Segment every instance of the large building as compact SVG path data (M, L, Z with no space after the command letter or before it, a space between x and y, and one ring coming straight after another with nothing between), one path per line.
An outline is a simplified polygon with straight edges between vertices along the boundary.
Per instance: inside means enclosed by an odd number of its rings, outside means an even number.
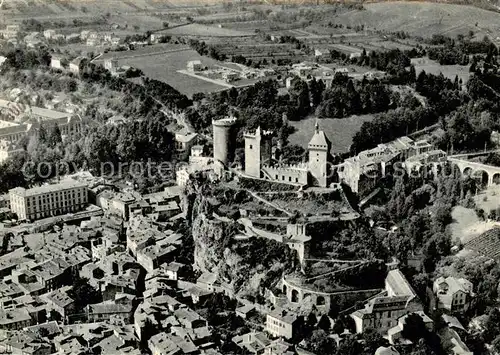
M88 202L88 192L86 184L77 182L68 181L57 184L49 185L27 189L20 187L15 188L9 191L11 211L17 214L19 220L33 220L78 211L84 208Z
M83 123L81 117L65 112L61 112L38 107L21 105L5 100L0 99L0 139L13 142L17 141L26 136L33 134L39 127L42 124L48 127L55 124L58 126L63 136L72 136L81 132L83 127Z
M267 314L266 319L265 330L273 336L276 337L283 337L287 339L292 339L297 333L302 322L302 317L294 313L283 310L275 310Z
M356 156L346 159L343 163L339 165L337 171L340 181L350 186L353 192L362 193L366 190L370 190L377 181L381 177L393 170L393 164L397 161L406 161L409 157L418 156L422 158L424 154L431 154L433 147L427 140L423 140L415 141L408 137L400 137L393 141L386 143L377 145L377 147L367 150L361 152ZM415 165L409 162L410 167Z
M397 325L400 318L409 313L421 311L423 308L415 292L401 272L398 269L389 271L385 281L385 293L371 299L365 304L365 307L352 313L351 316L355 323L357 333L362 333L368 328L374 328L382 334L386 334L388 330Z

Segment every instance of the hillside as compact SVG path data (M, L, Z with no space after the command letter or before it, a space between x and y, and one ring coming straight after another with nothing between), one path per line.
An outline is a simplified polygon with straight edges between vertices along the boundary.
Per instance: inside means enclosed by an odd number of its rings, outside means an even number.
M362 25L371 29L391 32L404 31L412 35L427 36L437 33L452 36L459 34L466 34L471 30L477 34L489 34L495 37L500 35L500 14L495 12L467 5L463 5L425 2L378 2L364 5L365 11L353 11L338 15L334 21L351 26Z
M196 18L212 17L221 18L221 22L226 22L223 18L239 17L238 23L245 24L243 19L254 11L289 11L278 4L274 0L248 1L241 7L227 6L228 0L207 0L202 2L193 0L88 0L84 2L76 0L3 0L0 14L0 25L27 19L62 21L108 16L109 23L126 23L146 29L159 29L166 18L172 26L174 17L181 18L189 16ZM333 12L323 11L324 15L321 20L321 14L313 24L323 26L330 22L354 28L359 25L370 31L397 32L403 31L413 35L426 37L435 34L454 36L458 34L468 34L471 30L480 40L485 34L494 39L500 36L500 19L499 6L492 2L471 2L457 1L453 4L449 2L388 1L380 2L367 1L353 2L346 1L347 4L358 3L364 5L346 7L346 11ZM326 0L296 0L306 8L315 9L309 4L321 4L317 10L324 9ZM285 0L287 4L295 3L295 0ZM288 9L293 12L296 6ZM464 3L471 3L471 5L460 5Z

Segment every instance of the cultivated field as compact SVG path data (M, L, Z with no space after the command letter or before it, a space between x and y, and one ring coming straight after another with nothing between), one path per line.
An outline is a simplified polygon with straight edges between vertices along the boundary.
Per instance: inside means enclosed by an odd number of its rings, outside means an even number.
M141 69L147 77L163 81L167 83L184 94L190 97L194 94L201 92L205 93L219 91L228 87L221 85L181 73L178 71L186 69L187 62L193 60L200 60L203 65L210 67L225 67L233 70L239 67L236 64L220 62L210 58L201 56L195 51L180 45L175 45L167 44L149 47L145 47L136 51L110 52L103 55L96 63L103 63L104 60L112 58L117 59L120 66L126 65ZM245 83L236 81L235 85L241 85Z
M486 34L492 35L494 38L500 34L500 14L470 6L450 4L418 2L381 2L364 5L365 11L353 11L339 15L332 19L333 22L351 26L365 25L365 29L394 32L403 31L417 36L428 37L434 34L445 34L453 37L459 34L466 34L472 29L480 39Z
M428 73L437 75L441 73L446 77L452 80L457 76L462 80L465 85L469 79L470 75L469 70L469 66L453 65L441 65L437 62L429 59L426 57L424 58L414 58L410 61L414 64L416 71L417 75L422 71Z
M352 116L342 119L319 119L320 128L325 131L325 133L332 143L332 153L343 153L348 151L352 143L352 139L356 132L358 132L363 122L370 121L374 118L372 115L363 115L361 116ZM290 121L291 125L296 128L296 132L291 135L289 139L290 143L298 145L306 148L314 132L314 128L316 121L316 117L310 117L306 119L298 122Z
M160 32L162 34L176 36L186 36L209 37L234 37L251 36L255 36L255 32L245 31L241 31L233 29L224 28L220 28L215 26L210 26L193 23L165 30Z

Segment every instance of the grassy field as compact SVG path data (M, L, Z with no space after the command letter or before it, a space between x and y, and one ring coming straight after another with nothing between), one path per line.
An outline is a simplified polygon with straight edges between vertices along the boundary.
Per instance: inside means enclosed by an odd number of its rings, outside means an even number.
M342 153L348 151L352 143L352 139L356 132L358 132L363 122L370 121L374 118L372 115L363 115L361 116L353 116L342 119L321 119L318 121L321 129L323 130L332 143L332 153ZM290 121L291 125L296 128L296 132L291 135L289 140L291 144L295 144L306 148L314 132L314 128L316 121L316 117L310 117L307 119L295 122Z
M429 59L427 57L423 58L413 58L411 63L415 65L417 75L422 71L428 73L437 75L441 73L446 77L453 81L457 75L462 80L465 85L469 79L470 75L469 70L469 66L453 65L441 65L435 61Z

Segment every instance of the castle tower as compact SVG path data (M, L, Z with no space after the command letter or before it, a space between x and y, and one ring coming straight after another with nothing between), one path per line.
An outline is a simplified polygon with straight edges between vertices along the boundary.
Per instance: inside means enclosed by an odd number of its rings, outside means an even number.
M301 265L303 272L306 266L306 260L309 256L311 237L307 235L306 227L306 223L294 223L287 225L287 233L288 241L287 243L290 248L296 250L298 255L299 261Z
M320 130L318 122L316 122L314 134L308 145L309 156L309 160L308 164L310 173L314 181L313 184L322 187L327 187L328 185L329 172L328 157L331 146L330 142L323 131Z
M257 178L261 178L261 167L264 165L270 165L272 157L272 140L269 132L262 132L259 126L254 134L248 133L244 134L245 142L245 173L250 176Z
M234 151L233 152L234 143L233 145L234 136L232 133L232 128L236 122L236 118L232 117L227 117L227 118L212 121L213 129L213 156L216 161L219 161L226 165L232 160Z

